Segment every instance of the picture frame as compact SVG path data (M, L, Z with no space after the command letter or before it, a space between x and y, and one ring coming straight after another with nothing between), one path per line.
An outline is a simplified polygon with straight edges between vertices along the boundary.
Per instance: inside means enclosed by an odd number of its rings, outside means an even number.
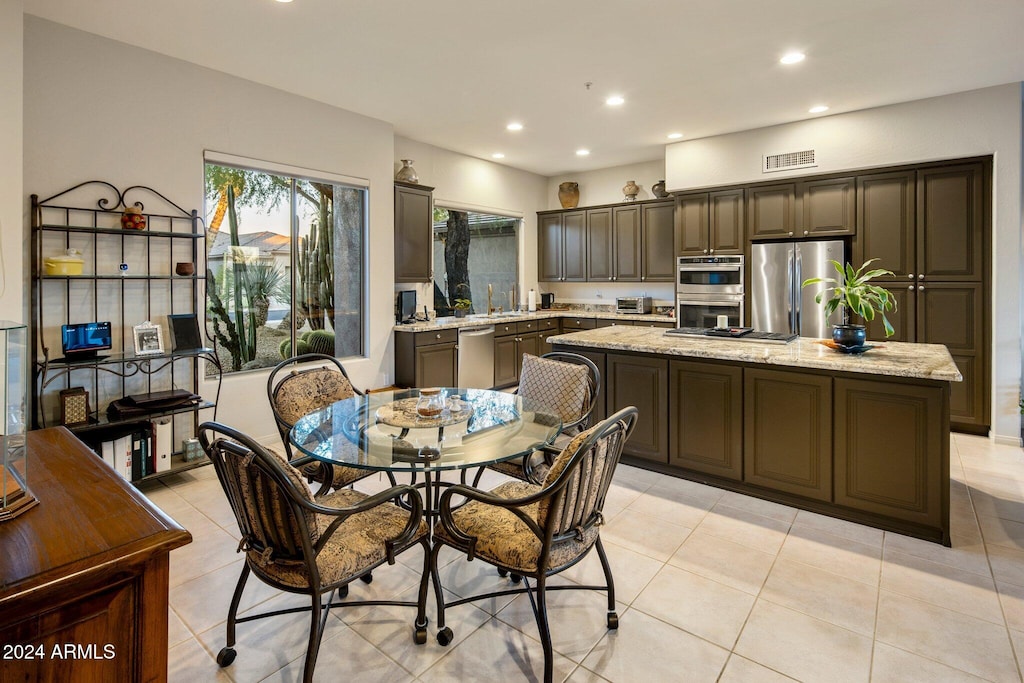
M136 356L162 354L165 352L161 328L149 321L145 321L139 325L133 327L133 333L135 352Z
M169 314L167 317L171 352L188 351L199 349L203 347L197 314Z
M72 387L59 391L59 399L61 412L60 423L66 426L74 426L88 424L89 420L89 414L88 391L83 387Z

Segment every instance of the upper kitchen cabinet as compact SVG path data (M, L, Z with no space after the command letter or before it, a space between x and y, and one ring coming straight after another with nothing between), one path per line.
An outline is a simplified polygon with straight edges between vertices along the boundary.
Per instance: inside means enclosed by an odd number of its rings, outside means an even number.
M854 178L846 177L748 187L747 194L747 206L751 239L763 239L853 235L856 229L855 184Z
M747 210L750 239L783 238L795 237L797 229L796 186L794 182L774 185L757 186L747 189Z
M538 214L538 273L540 281L587 281L587 241L586 210L572 211Z
M799 183L797 189L802 202L800 233L803 237L853 235L855 231L855 180L852 176L821 180L810 180Z
M401 183L396 181L394 185L395 251L395 282L430 282L433 277L432 249L433 233L433 221L432 188L416 184Z
M641 280L647 282L674 282L675 278L674 222L675 202L669 201L644 203L641 207L641 244L642 252L640 260L641 268Z
M917 173L917 256L916 271L919 279L935 279L945 281L981 281L983 273L983 227L985 223L984 166L980 163L922 169Z
M538 235L539 281L641 282L672 282L674 278L673 201L651 201L538 214Z
M878 258L872 266L892 271L894 276L886 276L881 279L911 281L916 270L915 265L916 232L915 219L915 172L911 170L858 176L856 188L858 208L857 215L857 233L853 243L853 260L858 265L869 259Z
M717 192L688 194L677 197L675 209L677 253L683 256L714 254L742 254L744 229L744 193L742 189L731 189Z

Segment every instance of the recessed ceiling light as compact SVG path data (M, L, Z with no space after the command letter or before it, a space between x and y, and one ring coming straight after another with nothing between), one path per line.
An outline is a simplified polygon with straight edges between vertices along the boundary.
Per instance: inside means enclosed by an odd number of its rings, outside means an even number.
M579 149L575 152L577 156L586 156L590 154L590 150L586 149Z
M506 156L502 153L495 153L490 156L495 159L502 159Z
M683 136L683 134L678 132L674 132L667 135L668 139L676 140L677 139L681 139Z
M507 125L507 130L512 131L519 131L523 129L523 124L516 122L512 122Z
M291 0L276 0L277 2L282 3L289 3L293 1Z
M797 63L803 61L805 58L805 54L798 52L791 52L786 54L780 59L780 63L788 65Z
M807 110L813 114L821 113L827 111L829 107L825 105L817 105Z
M614 95L606 98L606 104L612 106L618 106L624 104L624 99L622 96Z

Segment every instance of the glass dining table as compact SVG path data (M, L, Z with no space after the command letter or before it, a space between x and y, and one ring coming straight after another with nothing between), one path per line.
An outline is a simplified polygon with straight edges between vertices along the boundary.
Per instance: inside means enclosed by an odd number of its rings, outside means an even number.
M290 442L299 452L322 462L364 469L411 474L411 483L422 488L426 510L431 511L438 487L449 485L440 481L440 471L462 470L462 482L467 470L523 456L553 441L561 429L561 417L535 402L516 394L480 389L442 388L440 392L440 412L416 409L421 397L419 389L374 392L342 400L299 418L289 433Z

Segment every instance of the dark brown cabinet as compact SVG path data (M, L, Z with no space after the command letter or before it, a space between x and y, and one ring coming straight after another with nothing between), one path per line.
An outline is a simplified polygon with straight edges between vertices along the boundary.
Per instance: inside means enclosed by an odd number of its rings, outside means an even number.
M672 360L669 365L669 464L738 481L743 478L743 372L741 367L705 362Z
M538 276L540 281L586 281L587 277L586 263L587 259L587 227L586 210L538 214L539 233L538 238Z
M447 387L456 386L457 378L458 329L447 329L438 331L420 332L395 332L396 358L396 384L401 387Z
M915 252L916 248L915 189L916 174L913 170L857 176L857 230L853 245L853 261L858 265L869 259L879 259L872 266L892 271L894 275L890 279L912 283L916 272Z
M755 186L747 189L747 210L749 239L782 238L790 238L797 234L796 189L795 182L782 184Z
M563 318L561 324L562 330L565 332L569 332L582 329L594 329L596 326L596 320L592 318L572 317L570 318Z
M674 217L675 205L673 201L645 203L642 205L641 224L642 230L640 243L642 251L640 259L641 275L640 280L646 282L675 282L675 251L674 242L675 224Z
M747 368L744 373L744 479L747 483L823 501L830 501L832 497L832 382L831 377L792 372Z
M805 237L854 235L856 228L855 180L852 176L819 180L809 180L801 182L797 188L802 204L800 234Z
M556 336L561 334L560 318L546 318L538 321L539 325L539 329L537 334L538 340L538 354L542 355L553 350L551 346L547 341L549 337Z
M674 282L674 204L670 201L651 201L567 211L538 213L538 280L545 281L633 282L637 281Z
M591 351L577 348L573 348L572 352L585 357L592 361L597 368L601 380L601 384L596 399L596 403L592 412L589 423L591 427L607 417L608 413L606 409L607 384L606 361L606 354L602 352Z
M742 254L744 247L744 191L740 189L683 195L676 199L676 228L677 254L685 256L711 254Z
M634 431L625 446L624 453L664 464L668 464L668 361L652 357L606 354L607 408L609 414L632 404L638 408L639 414Z
M990 423L987 315L985 305L987 211L984 197L988 174L987 162L978 162L858 176L859 229L854 244L854 258L859 262L878 257L878 266L895 272L886 287L896 299L898 310L888 315L896 333L890 340L947 345L965 380L952 386L950 403L951 419L955 429L983 433ZM886 339L879 319L868 325L869 339L880 341Z
M940 527L948 515L949 488L943 476L949 465L949 440L940 435L949 429L943 411L944 403L943 388L905 385L890 381L884 382L838 378L834 381L835 403L835 502L854 509L887 516L930 527ZM935 430L934 425L945 425L945 430Z
M540 355L550 350L541 346L541 334L546 332L548 337L554 332L542 330L541 321L534 320L515 323L504 323L495 326L494 351L494 387L506 387L518 383L521 374L523 354Z
M394 186L395 198L394 214L395 220L395 282L428 282L433 278L432 249L433 236L432 219L432 187L402 183L396 181Z

